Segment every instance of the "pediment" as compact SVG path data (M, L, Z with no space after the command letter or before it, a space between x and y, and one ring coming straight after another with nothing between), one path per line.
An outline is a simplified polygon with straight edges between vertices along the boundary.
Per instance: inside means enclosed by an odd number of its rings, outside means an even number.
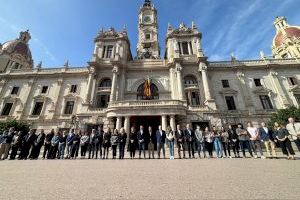
M239 92L235 90L230 88L223 88L220 92L220 94L225 95L230 95L228 94L233 95L235 95Z
M39 95L33 97L33 99L38 100L46 100L50 99L51 101L51 98L47 96L39 94Z
M268 94L272 92L272 90L262 87L260 88L258 88L253 91L253 93L258 94Z
M75 93L70 93L64 96L64 98L67 98L72 99L73 97L73 99L78 97L79 96Z
M12 101L16 101L21 99L16 95L13 95L11 94L3 98L5 101L11 100Z

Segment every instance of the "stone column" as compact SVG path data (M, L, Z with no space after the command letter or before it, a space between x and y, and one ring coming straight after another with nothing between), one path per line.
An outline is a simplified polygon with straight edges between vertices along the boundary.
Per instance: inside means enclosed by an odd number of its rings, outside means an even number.
M116 125L116 129L119 131L121 129L122 123L122 117L117 117Z
M167 125L167 116L166 115L162 115L162 130L166 131Z
M175 94L174 83L175 85L174 80L174 73L172 68L169 69L170 83L171 97L173 99L175 99Z
M125 132L128 134L130 133L130 116L125 116L124 125Z
M176 126L175 117L176 116L172 115L170 117L170 125L172 129L172 130L176 130Z
M286 97L287 96L284 91L277 76L278 76L278 73L272 70L271 70L269 75L272 81L273 86L276 92L277 93L282 106L282 108L286 108L290 106L290 104Z
M184 100L183 90L182 77L181 72L182 68L180 63L176 63L176 70L175 68L177 76L178 93L178 99L180 100Z
M210 90L208 81L207 66L206 64L201 62L199 65L199 72L201 72L202 76L203 85L204 89L205 100L208 101L206 100L211 100L212 98Z
M255 109L252 100L251 102L251 97L249 95L249 91L247 87L246 82L244 78L244 74L241 72L237 72L237 76L241 91L241 93L243 97L245 104L246 109L248 109L249 113L249 114L253 114L255 113Z
M95 71L94 67L90 67L89 70L88 82L87 89L87 94L86 96L85 103L90 104L91 102L91 96L93 88L92 88L94 81L93 82Z
M118 71L119 71L118 66L114 66L112 71L113 73L112 85L110 98L110 102L114 102L116 99L116 93L117 85Z

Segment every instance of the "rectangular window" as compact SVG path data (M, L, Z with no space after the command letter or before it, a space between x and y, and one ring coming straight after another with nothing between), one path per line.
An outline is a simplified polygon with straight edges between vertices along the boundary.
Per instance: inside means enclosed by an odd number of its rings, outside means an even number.
M263 107L263 109L268 110L273 109L273 106L270 99L268 95L261 95L259 96Z
M48 90L48 86L43 86L41 92L42 94L46 94Z
M13 87L13 88L11 92L12 95L17 95L19 90L19 87Z
M39 116L41 113L43 106L43 102L36 102L33 110L32 115L37 116Z
M10 113L13 103L6 103L4 106L4 107L1 114L3 116L8 116Z
M255 86L258 87L262 86L261 79L254 79Z
M294 96L298 104L299 107L300 105L300 94L294 94Z
M196 92L192 92L191 95L191 99L192 97L191 101L192 105L197 106L195 105L200 105L200 103L199 94Z
M181 56L182 53L181 48L181 44L182 43L178 42L179 52Z
M146 40L150 40L151 38L150 34L146 34L146 38L145 36Z
M70 92L71 93L76 93L77 91L77 85L71 85Z
M225 98L228 110L236 110L235 102L234 101L234 97L232 96L226 96Z
M95 105L99 108L107 108L108 106L109 101L110 97L110 95L98 95L97 97L96 104L98 105Z
M230 87L229 82L228 80L222 80L222 84L223 88L229 88Z
M106 48L106 46L103 47L102 58L106 57L105 56Z
M113 48L113 46L107 46L106 58L112 58Z
M294 77L288 77L289 86L290 84L292 86L297 85L297 79Z
M193 53L192 42L189 42L191 53L192 55Z
M189 55L188 42L182 42L182 52L183 50L182 54L185 55Z
M73 101L67 101L66 104L64 115L65 114L71 115L73 113L74 105L75 102Z

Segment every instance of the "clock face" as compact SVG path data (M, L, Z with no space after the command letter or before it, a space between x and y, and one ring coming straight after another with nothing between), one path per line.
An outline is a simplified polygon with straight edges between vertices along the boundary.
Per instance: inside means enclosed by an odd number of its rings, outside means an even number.
M144 16L143 20L145 23L149 23L151 20L151 16L147 15L145 16Z

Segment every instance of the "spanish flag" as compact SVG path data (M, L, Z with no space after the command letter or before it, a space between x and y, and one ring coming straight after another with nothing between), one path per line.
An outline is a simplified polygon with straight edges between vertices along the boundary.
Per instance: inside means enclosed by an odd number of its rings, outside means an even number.
M148 98L152 97L151 96L151 87L150 89L151 84L150 79L149 76L147 80L145 80L144 87L144 96Z

